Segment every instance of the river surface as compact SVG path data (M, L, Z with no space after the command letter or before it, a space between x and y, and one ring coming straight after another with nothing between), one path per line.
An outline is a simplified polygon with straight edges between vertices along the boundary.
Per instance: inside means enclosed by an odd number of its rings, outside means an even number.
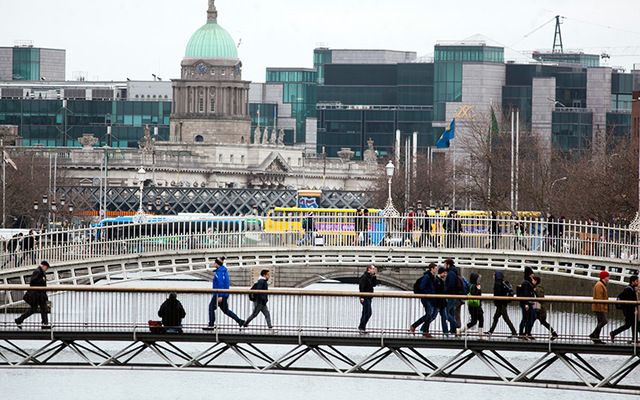
M108 400L123 399L249 399L253 400L314 399L417 399L422 397L445 399L462 394L463 398L472 399L511 400L515 399L592 400L613 400L634 398L633 396L561 390L430 382L395 379L345 378L312 376L197 371L103 369L99 370L46 368L42 369L23 368L19 369L0 369L0 388L3 399L31 399L35 398ZM154 282L144 281L144 286L199 287L208 287L209 283L189 281L175 282ZM355 285L329 284L312 285L311 289L344 290L355 290ZM523 362L530 362L540 355L523 353L517 357ZM557 368L552 372L558 376L568 375L567 369ZM445 358L448 354L435 352L434 359ZM139 286L140 282L127 282L125 286ZM354 356L364 350L352 349ZM635 382L640 373L635 370Z

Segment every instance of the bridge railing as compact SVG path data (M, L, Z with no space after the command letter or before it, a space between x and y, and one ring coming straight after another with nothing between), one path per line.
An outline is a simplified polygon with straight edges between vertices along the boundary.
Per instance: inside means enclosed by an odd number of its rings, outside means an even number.
M609 308L605 314L609 322L603 329L599 338L610 343L609 333L624 324L623 312L616 308L616 304L630 308L634 325L638 326L638 314L633 311L640 308L640 302L595 301L589 298L578 297L568 298L549 297L533 299L494 297L419 295L405 292L383 291L372 294L338 291L298 290L282 290L257 291L235 289L218 291L229 296L228 305L244 322L253 310L254 304L249 299L249 294L268 294L268 305L273 326L279 334L306 335L350 336L363 334L358 330L362 311L361 298L372 298L372 316L366 327L366 334L388 337L413 337L422 333L420 325L415 325L415 333L409 329L425 312L423 300L440 308L450 299L460 305L459 316L463 328L457 336L468 340L518 340L502 318L492 327L496 300L508 302L507 311L517 333L523 314L521 305L523 301L535 309L538 317L529 340L580 343L592 343L590 336L596 326L596 319L591 310L594 304L603 305ZM54 331L90 331L94 332L125 331L149 332L148 320L159 320L158 310L171 292L176 293L186 313L182 326L183 332L198 333L206 332L210 321L210 303L214 297L211 289L184 289L56 286L47 288L50 311L49 323ZM30 307L20 300L28 287L15 285L0 286L0 330L18 330L15 319ZM219 306L215 311L215 331L219 333L276 334L266 326L264 315L260 315L241 331L239 324L222 313ZM435 339L454 338L457 332L445 334L442 314L433 319L428 331ZM473 315L484 314L484 323L481 329L476 326L465 329L470 320L469 305L474 300L479 300L482 313L475 311ZM617 334L615 343L636 346L638 338L632 338L632 329ZM21 330L41 330L40 315L35 314L22 323ZM541 325L543 321L549 323L549 329ZM492 335L484 334L491 329Z
M515 251L533 254L575 255L616 260L638 260L638 232L619 226L529 218L452 217L446 216L431 217L408 214L396 217L386 217L378 215L360 216L338 212L313 215L286 215L261 217L255 216L183 221L156 222L151 215L140 222L33 234L5 241L0 249L0 268L5 269L34 265L44 258L53 263L99 259L110 256L184 250L188 251L243 248L328 246L389 247L402 247Z

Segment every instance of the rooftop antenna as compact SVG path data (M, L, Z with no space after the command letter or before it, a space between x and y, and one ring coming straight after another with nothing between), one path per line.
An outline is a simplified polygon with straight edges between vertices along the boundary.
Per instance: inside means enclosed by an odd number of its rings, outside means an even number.
M565 18L559 15L556 15L555 19L556 19L555 31L553 47L552 52L555 53L563 53L563 46L561 30L561 19Z

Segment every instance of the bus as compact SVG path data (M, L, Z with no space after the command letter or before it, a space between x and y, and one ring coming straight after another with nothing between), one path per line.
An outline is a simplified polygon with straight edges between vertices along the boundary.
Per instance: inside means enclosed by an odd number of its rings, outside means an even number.
M302 243L309 240L313 240L314 244L333 245L355 245L365 243L375 245L382 244L384 237L384 223L381 210L377 209L367 209L369 217L367 225L362 233L356 231L357 209L304 208L287 208L282 207L269 210L264 225L265 233L281 233L283 238L287 235L293 234L292 240ZM305 219L308 219L310 225L305 226Z

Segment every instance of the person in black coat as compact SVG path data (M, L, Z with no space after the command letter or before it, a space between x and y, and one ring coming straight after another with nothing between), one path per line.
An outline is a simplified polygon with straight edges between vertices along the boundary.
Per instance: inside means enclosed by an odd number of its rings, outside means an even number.
M520 301L520 305L522 313L522 318L519 327L519 335L521 339L525 339L534 340L531 334L533 325L536 319L535 312L532 301L526 301ZM524 279L517 291L517 297L534 298L535 296L533 281L532 282L533 270L529 267L525 267L524 275Z
M492 335L497 326L499 319L503 318L510 330L512 336L516 337L516 330L508 314L507 308L510 301L506 300L495 300L494 302L496 309L491 327L485 334ZM493 294L497 297L513 297L513 290L509 282L504 280L504 274L500 271L495 271L495 277Z
M268 298L268 294L255 294L249 297L254 303L254 309L251 315L246 320L243 326L247 327L252 320L261 312L264 316L269 329L273 329L269 310L267 306ZM265 269L260 272L260 277L251 288L253 290L268 290L268 281L270 278L270 270Z
M622 310L625 320L625 324L610 333L611 342L613 343L617 335L631 328L632 328L632 341L638 341L638 328L640 328L640 321L636 325L635 317L636 305L630 304L622 304ZM639 279L637 275L634 275L629 278L629 284L619 296L619 300L628 301L639 301L636 292L636 288L639 284Z
M377 286L377 270L374 265L370 265L360 278L359 281L359 291L362 293L374 293L374 287ZM362 312L360 322L358 329L361 334L366 333L366 326L372 315L372 297L361 297L360 302L362 305Z
M177 298L177 293L171 293L165 302L161 306L158 312L158 316L162 318L162 324L166 333L182 333L182 319L186 317L186 313L181 303Z
M50 329L48 318L48 309L47 305L48 297L45 291L28 290L25 295L24 299L30 307L26 312L16 319L14 320L20 330L22 329L21 324L29 317L37 312L40 307L42 329ZM34 270L30 279L29 285L32 287L47 287L46 273L50 266L47 261L42 261L39 267Z
M428 338L432 337L429 331L430 324L435 318L438 312L433 299L420 298L420 300L425 310L425 314L411 325L409 329L413 334L418 326L421 326L422 335ZM431 263L427 268L420 281L420 294L436 294L435 284L437 267L435 263Z

